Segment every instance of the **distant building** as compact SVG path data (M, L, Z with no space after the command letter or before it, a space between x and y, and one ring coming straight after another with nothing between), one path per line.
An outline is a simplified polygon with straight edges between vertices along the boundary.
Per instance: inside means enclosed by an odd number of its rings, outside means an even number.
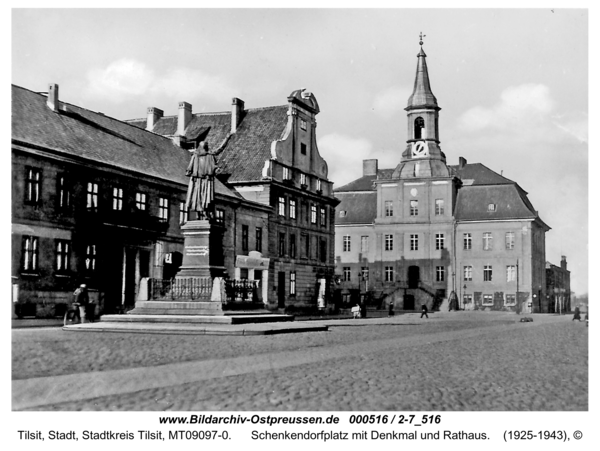
M439 105L431 90L425 52L420 48L414 90L405 109L407 113L408 141L397 168L379 169L377 160L364 160L362 177L334 191L341 201L336 214L336 271L340 280L338 295L349 302L355 302L357 291L369 292L377 302L394 300L396 309L413 310L426 303L430 308L481 310L515 310L547 312L545 256L545 233L550 228L543 222L520 186L479 163L470 164L461 156L458 165L448 165L440 146L439 125Z
M559 267L549 262L546 262L546 295L548 306L548 312L553 313L562 313L571 311L571 301L570 272L567 268L567 263L566 256L561 256L561 262Z
M327 178L327 165L316 150L315 117L319 110L315 96L303 90L292 92L286 105L245 110L242 100L234 99L232 111L212 114L192 114L190 105L182 101L178 117L163 117L162 111L152 107L144 120L124 122L59 100L58 85L51 84L48 93L38 93L12 85L12 265L13 299L21 315L60 315L76 286L85 282L106 313L130 310L140 295L146 295L145 279L171 279L178 271L183 250L181 227L190 217L184 206L188 180L185 174L192 150L202 139L215 147L230 130L236 132L219 158L220 173L215 184L216 219L225 226L223 263L230 277L259 280L259 297L271 308L293 305L316 305L319 283L329 287L334 271L333 253L334 211L338 201L333 197L331 182Z

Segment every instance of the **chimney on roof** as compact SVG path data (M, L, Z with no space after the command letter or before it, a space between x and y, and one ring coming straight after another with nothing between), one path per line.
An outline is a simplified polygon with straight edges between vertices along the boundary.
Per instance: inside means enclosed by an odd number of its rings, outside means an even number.
M48 88L47 105L52 111L57 112L59 109L59 87L56 83L51 83Z
M154 107L149 107L147 110L147 125L146 130L151 131L154 127L160 118L162 118L164 113L161 109Z
M232 100L232 105L231 128L231 133L235 133L241 121L244 109L245 104L243 100L234 97Z
M192 115L192 105L186 102L180 102L179 105L178 117L177 128L177 135L181 136L185 136L185 130L191 119Z
M562 255L564 256L561 256L561 269L566 270L567 270L567 263L566 256Z
M368 176L377 175L378 167L378 160L376 159L370 159L366 160L363 160L363 176Z
M465 166L467 165L467 160L463 157L459 157L459 169L461 169Z

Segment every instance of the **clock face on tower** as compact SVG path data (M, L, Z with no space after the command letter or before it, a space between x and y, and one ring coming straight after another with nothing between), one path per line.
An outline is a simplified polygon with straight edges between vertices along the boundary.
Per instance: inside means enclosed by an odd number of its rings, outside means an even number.
M412 144L411 155L415 158L425 157L429 155L428 148L428 143L425 141L417 141Z

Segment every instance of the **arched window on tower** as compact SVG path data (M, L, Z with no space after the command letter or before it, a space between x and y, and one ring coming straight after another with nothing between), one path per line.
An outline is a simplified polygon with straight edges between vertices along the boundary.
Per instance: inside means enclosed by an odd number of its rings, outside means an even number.
M423 118L418 116L415 120L414 125L414 139L422 139L424 134L425 123Z

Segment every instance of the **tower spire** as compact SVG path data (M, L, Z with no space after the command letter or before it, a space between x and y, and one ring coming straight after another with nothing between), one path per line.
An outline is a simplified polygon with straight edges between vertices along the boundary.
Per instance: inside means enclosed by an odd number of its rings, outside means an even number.
M426 55L422 47L423 43L423 39L426 35L421 32L419 36L419 45L421 46L419 54L417 55L418 61L413 93L408 100L408 104L406 110L425 107L438 107L436 98L431 90L426 60Z

